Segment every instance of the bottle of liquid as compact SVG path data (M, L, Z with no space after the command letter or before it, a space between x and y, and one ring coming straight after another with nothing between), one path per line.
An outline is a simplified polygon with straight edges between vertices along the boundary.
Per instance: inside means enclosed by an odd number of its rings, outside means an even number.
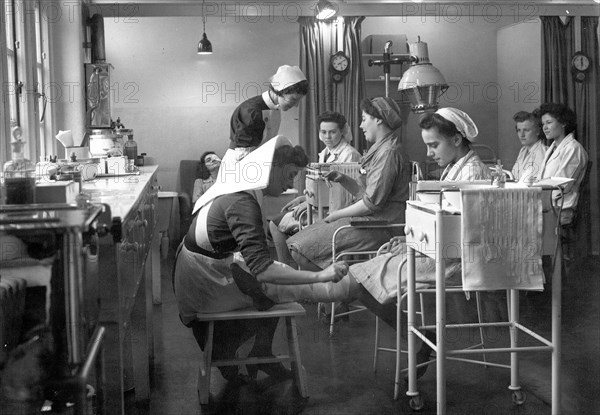
M12 158L4 164L3 168L5 185L6 199L5 204L28 204L35 203L35 178L36 168L34 163L24 157L24 147L25 141L21 138L22 133L20 127L14 126L11 131L13 137L11 142L12 148Z
M496 187L501 188L505 188L506 176L503 170L503 165L501 164L501 160L497 160L497 163L495 167L495 172L492 174L494 175L493 182L492 184Z
M124 155L127 156L128 160L132 160L136 161L138 153L138 148L137 144L134 140L133 137L133 133L132 133L128 135L128 140L125 142L124 147Z

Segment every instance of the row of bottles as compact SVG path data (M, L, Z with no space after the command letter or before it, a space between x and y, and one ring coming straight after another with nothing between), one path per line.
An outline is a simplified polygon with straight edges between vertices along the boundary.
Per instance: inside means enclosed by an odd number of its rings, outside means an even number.
M112 122L111 125L114 131L114 135L117 137L127 136L127 140L122 145L123 151L123 155L126 156L129 161L133 160L134 164L138 166L138 146L136 142L133 137L133 130L129 129L125 129L125 125L121 123L120 117L118 117L117 120Z
M18 126L12 126L11 131L11 142L12 150L11 159L5 163L3 167L4 187L4 195L0 199L0 203L13 204L31 204L36 202L36 164L25 158L25 146L26 142L22 136L22 129ZM133 130L125 129L123 124L119 120L113 133L120 138L128 137L126 141L122 144L122 154L127 157L126 171L131 172L139 171L136 166L140 166L144 165L143 159L145 152L138 156L138 146L136 142L133 138ZM79 181L80 187L79 191L81 192L81 172L79 172L79 177L73 176L73 180Z

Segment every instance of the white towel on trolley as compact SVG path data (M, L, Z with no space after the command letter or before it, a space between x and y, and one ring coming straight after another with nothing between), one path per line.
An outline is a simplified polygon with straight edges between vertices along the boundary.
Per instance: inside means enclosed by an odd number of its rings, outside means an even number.
M475 189L461 189L462 207L462 268L463 290L469 291L515 289L524 290L543 290L544 277L541 258L542 248L543 217L542 212L541 188L477 188Z

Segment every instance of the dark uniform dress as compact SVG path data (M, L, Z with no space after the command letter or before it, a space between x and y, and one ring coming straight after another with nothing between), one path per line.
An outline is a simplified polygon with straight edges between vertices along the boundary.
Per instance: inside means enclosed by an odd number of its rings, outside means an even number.
M235 109L230 121L230 143L229 148L233 149L241 147L256 147L260 145L263 139L263 135L266 125L263 118L263 111L269 109L262 95L258 95L243 102Z
M182 322L193 329L198 344L203 348L206 341L202 324L194 321L195 314L228 311L252 306L252 299L240 292L232 279L229 265L234 262L244 261L247 268L255 275L265 270L273 261L269 255L263 224L261 209L257 199L261 193L249 191L223 195L216 198L198 211L177 255L174 274L174 288ZM251 356L271 356L271 346L278 319L269 319L215 322L213 359L232 358L239 347L256 334L254 346L250 353ZM230 379L237 375L237 368L225 367L220 369L225 378ZM241 252L243 259L235 258L234 252ZM202 239L197 238L198 234L204 235ZM201 228L202 232L196 232L197 227Z

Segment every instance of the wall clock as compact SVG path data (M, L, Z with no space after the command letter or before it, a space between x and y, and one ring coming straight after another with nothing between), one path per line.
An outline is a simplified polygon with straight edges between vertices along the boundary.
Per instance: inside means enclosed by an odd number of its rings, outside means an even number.
M339 51L331 56L330 61L330 71L332 75L332 80L337 83L342 81L344 76L346 75L349 70L350 65L350 61L343 51Z
M573 72L576 82L583 82L586 77L586 72L588 72L590 68L591 64L589 57L582 52L576 52L573 56L571 60L571 68Z

